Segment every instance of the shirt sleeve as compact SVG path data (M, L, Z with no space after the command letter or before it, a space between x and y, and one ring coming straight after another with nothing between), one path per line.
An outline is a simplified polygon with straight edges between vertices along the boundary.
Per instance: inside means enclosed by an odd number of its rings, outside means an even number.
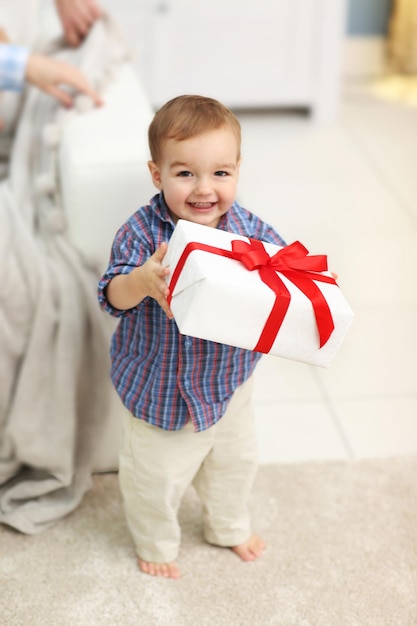
M134 268L143 264L150 255L155 251L151 249L151 244L146 237L145 230L137 220L137 214L136 214L122 226L116 234L112 246L109 264L106 271L99 281L98 288L98 299L100 304L103 309L115 317L122 317L129 313L132 309L124 310L119 310L112 306L108 300L107 295L107 287L110 281L117 275L130 273ZM143 304L140 302L138 308Z
M29 50L27 48L15 45L7 44L0 44L0 90L19 91L23 89L25 82L25 75L27 62L29 54Z

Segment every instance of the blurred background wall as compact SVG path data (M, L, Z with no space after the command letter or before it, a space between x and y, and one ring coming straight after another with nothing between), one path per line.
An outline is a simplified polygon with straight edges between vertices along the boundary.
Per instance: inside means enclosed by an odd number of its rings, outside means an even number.
M384 73L386 66L386 41L393 0L348 0L346 22L346 36L344 60L344 75L348 78L370 78L379 76Z
M343 70L344 75L348 77L368 77L381 74L385 66L385 41L392 4L392 0L346 0L345 34L346 38L344 49ZM176 0L101 0L101 4L113 13L118 19L132 48L138 70L146 83L146 60L149 56L148 44L150 24L154 12L164 13L171 10L176 5ZM202 0L192 0L191 4L195 6Z

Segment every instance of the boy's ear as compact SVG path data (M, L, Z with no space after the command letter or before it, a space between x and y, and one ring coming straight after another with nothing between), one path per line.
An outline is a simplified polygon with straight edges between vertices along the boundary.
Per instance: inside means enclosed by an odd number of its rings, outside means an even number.
M151 175L152 181L156 188L160 190L161 192L162 188L161 177L160 171L156 163L152 161L148 161L148 167Z
M237 163L237 176L239 180L240 172L240 168L242 161L242 157L240 157Z

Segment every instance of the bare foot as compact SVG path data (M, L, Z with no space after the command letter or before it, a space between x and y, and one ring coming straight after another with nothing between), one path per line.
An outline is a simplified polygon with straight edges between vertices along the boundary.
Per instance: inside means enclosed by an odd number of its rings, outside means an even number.
M180 572L178 567L175 562L163 563L157 563L145 561L138 557L138 563L140 570L144 573L154 576L159 576L167 578L172 578L176 579L180 577Z
M258 535L252 534L250 538L245 542L236 546L231 547L231 550L237 554L243 561L253 561L257 559L263 552L265 548L265 543Z

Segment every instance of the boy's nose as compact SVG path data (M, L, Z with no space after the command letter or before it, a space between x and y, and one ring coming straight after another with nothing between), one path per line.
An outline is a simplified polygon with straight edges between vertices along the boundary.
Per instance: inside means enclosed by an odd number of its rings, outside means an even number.
M210 183L210 181L205 178L201 178L203 179L197 179L195 189L195 193L199 195L208 195L210 194L212 190L212 186Z

